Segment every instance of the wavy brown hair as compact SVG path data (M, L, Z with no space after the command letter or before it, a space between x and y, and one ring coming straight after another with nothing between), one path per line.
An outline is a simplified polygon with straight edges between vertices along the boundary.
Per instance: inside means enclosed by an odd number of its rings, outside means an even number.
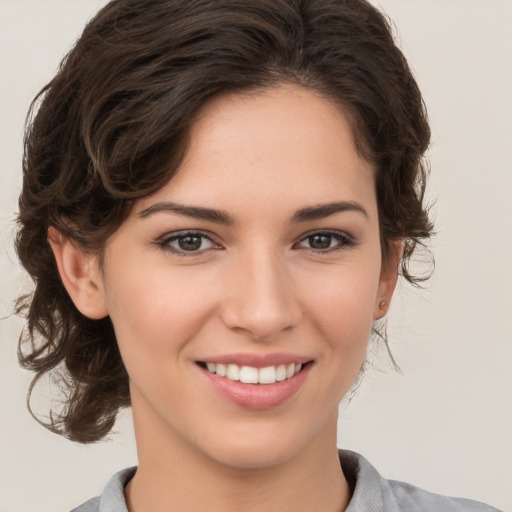
M124 222L134 201L160 189L175 173L187 149L187 136L196 114L215 95L269 88L284 82L315 90L340 106L350 121L360 155L374 164L384 260L393 240L403 239L401 274L413 284L422 279L411 275L408 264L419 243L430 236L432 227L423 203L426 173L422 158L429 143L430 131L422 98L406 60L394 42L389 24L381 13L364 0L112 0L88 24L75 45L63 61L55 77L41 91L32 104L27 121L23 165L23 187L19 201L19 227L16 243L18 256L35 283L34 293L18 299L18 311L27 317L27 327L20 338L19 355L20 364L36 373L28 395L42 375L54 375L63 393L63 407L47 421L38 420L52 430L81 443L95 442L109 433L120 408L130 405L128 376L120 356L110 318L92 321L75 308L62 283L47 238L51 225L73 239L86 251L101 252L107 239Z

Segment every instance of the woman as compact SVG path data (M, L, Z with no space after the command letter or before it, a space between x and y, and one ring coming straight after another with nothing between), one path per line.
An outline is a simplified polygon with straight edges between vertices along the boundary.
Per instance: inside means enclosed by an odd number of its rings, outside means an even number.
M139 458L139 467L114 476L101 496L77 508L81 511L208 510L426 510L493 510L476 502L440 497L401 483L385 481L360 455L336 450L337 406L362 370L370 331L388 310L399 270L408 281L418 281L408 270L409 258L433 230L423 204L424 176L422 157L430 138L420 92L381 14L365 2L308 1L196 2L123 0L110 2L90 23L52 82L46 87L27 133L17 247L20 259L36 282L35 294L25 302L29 327L21 361L39 377L55 369L67 391L67 405L48 427L80 443L94 442L109 433L120 408L132 405Z

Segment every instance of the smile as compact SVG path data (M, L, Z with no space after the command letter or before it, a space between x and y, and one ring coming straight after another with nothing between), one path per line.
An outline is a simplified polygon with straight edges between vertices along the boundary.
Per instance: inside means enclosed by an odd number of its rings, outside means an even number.
M258 368L250 366L241 366L234 364L213 363L209 362L203 364L209 372L233 381L239 381L245 384L273 384L287 380L300 372L303 364L297 363L283 364L276 366L269 366L262 368Z
M197 366L205 378L208 386L225 399L239 407L256 410L270 409L285 403L295 395L302 387L306 381L314 364L314 360L303 357L292 358L288 355L279 355L273 354L265 357L243 355L231 356L223 356L220 360L196 361Z

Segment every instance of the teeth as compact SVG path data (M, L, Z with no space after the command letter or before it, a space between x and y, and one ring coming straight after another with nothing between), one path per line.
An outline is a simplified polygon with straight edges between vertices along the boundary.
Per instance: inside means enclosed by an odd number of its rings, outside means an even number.
M276 381L282 381L286 379L287 377L287 370L285 364L278 366L276 370Z
M243 383L257 384L258 382L258 369L253 367L245 366L244 366L240 369L239 376L239 380Z
M226 376L226 374L227 370L225 365L223 364L216 364L212 363L212 364L214 367L214 369L212 373L215 373L222 377ZM209 371L211 371L209 367L208 366Z
M268 367L259 369L259 375L258 382L261 384L271 384L276 382L276 368L272 366Z
M231 364L227 364L226 376L228 379L237 381L240 380L240 369L237 365Z
M239 367L238 365L232 364L225 365L220 363L205 363L208 371L231 380L238 381L249 384L273 384L290 378L297 374L302 369L302 364L291 363L288 365L283 364L276 367L272 366L261 368L246 366Z

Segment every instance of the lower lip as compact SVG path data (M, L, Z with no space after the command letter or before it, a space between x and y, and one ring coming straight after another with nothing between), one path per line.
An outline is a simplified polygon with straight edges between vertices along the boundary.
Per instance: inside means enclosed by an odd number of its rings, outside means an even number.
M246 384L213 374L206 369L198 367L206 377L213 388L226 399L238 406L250 409L259 410L270 409L279 406L288 400L297 393L304 383L309 373L312 364L310 363L303 367L301 371L290 378L283 381L272 384Z

